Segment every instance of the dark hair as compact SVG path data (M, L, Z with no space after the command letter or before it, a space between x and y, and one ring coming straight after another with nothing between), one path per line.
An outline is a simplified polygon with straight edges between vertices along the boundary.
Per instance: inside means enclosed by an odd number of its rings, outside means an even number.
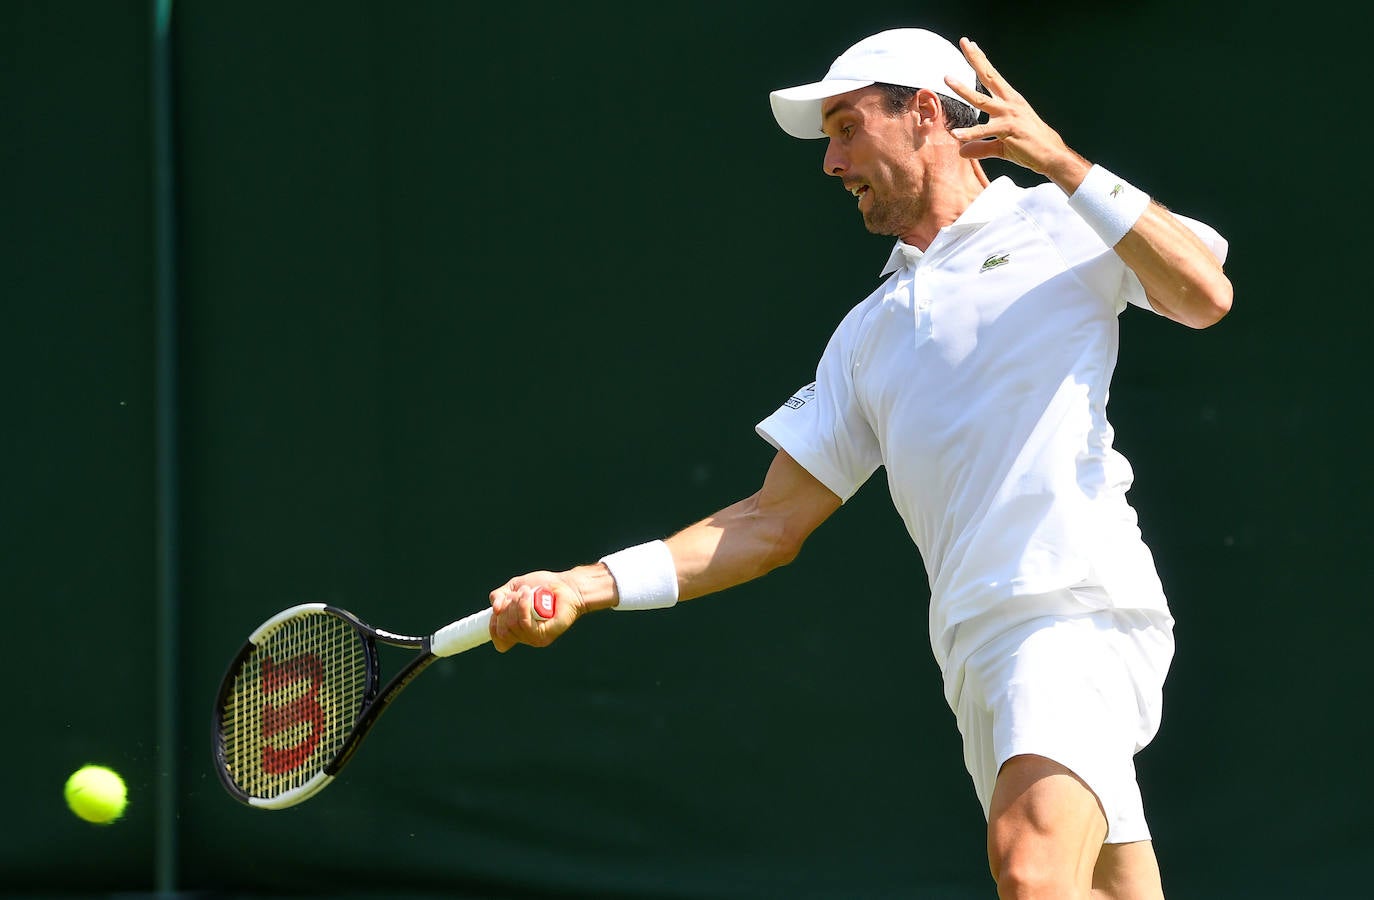
M968 104L959 99L946 96L942 93L941 98L945 111L945 122L947 129L970 127L978 123L980 112ZM887 83L878 83L874 85L884 93L884 111L889 115L898 115L907 109L911 99L920 89ZM981 89L981 83L976 83L975 90Z

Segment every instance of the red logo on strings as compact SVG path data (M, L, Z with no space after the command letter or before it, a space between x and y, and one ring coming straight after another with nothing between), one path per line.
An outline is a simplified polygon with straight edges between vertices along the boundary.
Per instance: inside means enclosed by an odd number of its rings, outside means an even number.
M308 722L311 729L294 745L286 749L264 745L261 765L265 772L280 774L292 771L304 763L318 745L324 725L324 713L318 697L323 677L321 662L314 655L304 654L278 664L269 657L262 659L261 684L264 697L262 724L262 735L267 742L281 732ZM271 695L288 686L309 681L308 691L283 706L273 705Z

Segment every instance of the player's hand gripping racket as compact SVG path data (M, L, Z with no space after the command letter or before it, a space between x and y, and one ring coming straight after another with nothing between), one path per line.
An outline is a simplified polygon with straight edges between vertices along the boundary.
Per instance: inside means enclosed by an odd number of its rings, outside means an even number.
M425 637L400 635L374 628L347 611L325 604L313 602L283 610L257 628L230 664L217 694L214 729L214 753L218 775L229 793L242 802L259 808L280 809L304 802L329 784L351 758L370 729L402 689L437 659L457 654L489 642L490 608L454 622ZM382 688L377 642L419 649L419 653ZM534 593L534 609L539 618L553 618L557 606L550 590L541 588Z

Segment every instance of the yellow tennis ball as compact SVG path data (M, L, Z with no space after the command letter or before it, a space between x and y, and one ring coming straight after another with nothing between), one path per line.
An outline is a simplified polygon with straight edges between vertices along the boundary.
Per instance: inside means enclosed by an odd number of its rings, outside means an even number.
M64 793L67 804L78 817L95 824L110 824L122 816L127 804L127 788L121 776L108 767L97 765L85 765L72 774L66 782Z

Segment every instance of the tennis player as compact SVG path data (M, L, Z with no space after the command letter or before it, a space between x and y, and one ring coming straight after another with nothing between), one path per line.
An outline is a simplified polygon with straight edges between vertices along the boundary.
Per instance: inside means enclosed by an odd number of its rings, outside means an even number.
M1173 655L1172 618L1156 569L1126 497L1133 471L1114 445L1105 405L1118 351L1118 316L1131 305L1195 328L1210 327L1230 310L1233 290L1222 268L1227 244L1210 226L1171 212L1124 178L1074 152L967 38L957 47L925 29L896 29L869 36L839 55L822 81L771 93L774 118L793 137L828 139L822 168L852 195L868 230L897 238L877 288L842 319L820 359L814 379L756 427L778 450L758 492L675 534L613 553L593 565L521 575L492 592L494 643L503 651L518 643L546 646L587 611L664 608L748 581L792 561L807 538L882 465L896 506L925 562L930 585L930 639L964 743L965 760L987 819L990 868L1002 898L1161 898L1163 889L1132 761L1160 726L1162 685ZM984 175L982 158L1007 159L1040 177L1030 188ZM560 600L558 617L543 623L531 615L530 596L535 586L551 587Z

